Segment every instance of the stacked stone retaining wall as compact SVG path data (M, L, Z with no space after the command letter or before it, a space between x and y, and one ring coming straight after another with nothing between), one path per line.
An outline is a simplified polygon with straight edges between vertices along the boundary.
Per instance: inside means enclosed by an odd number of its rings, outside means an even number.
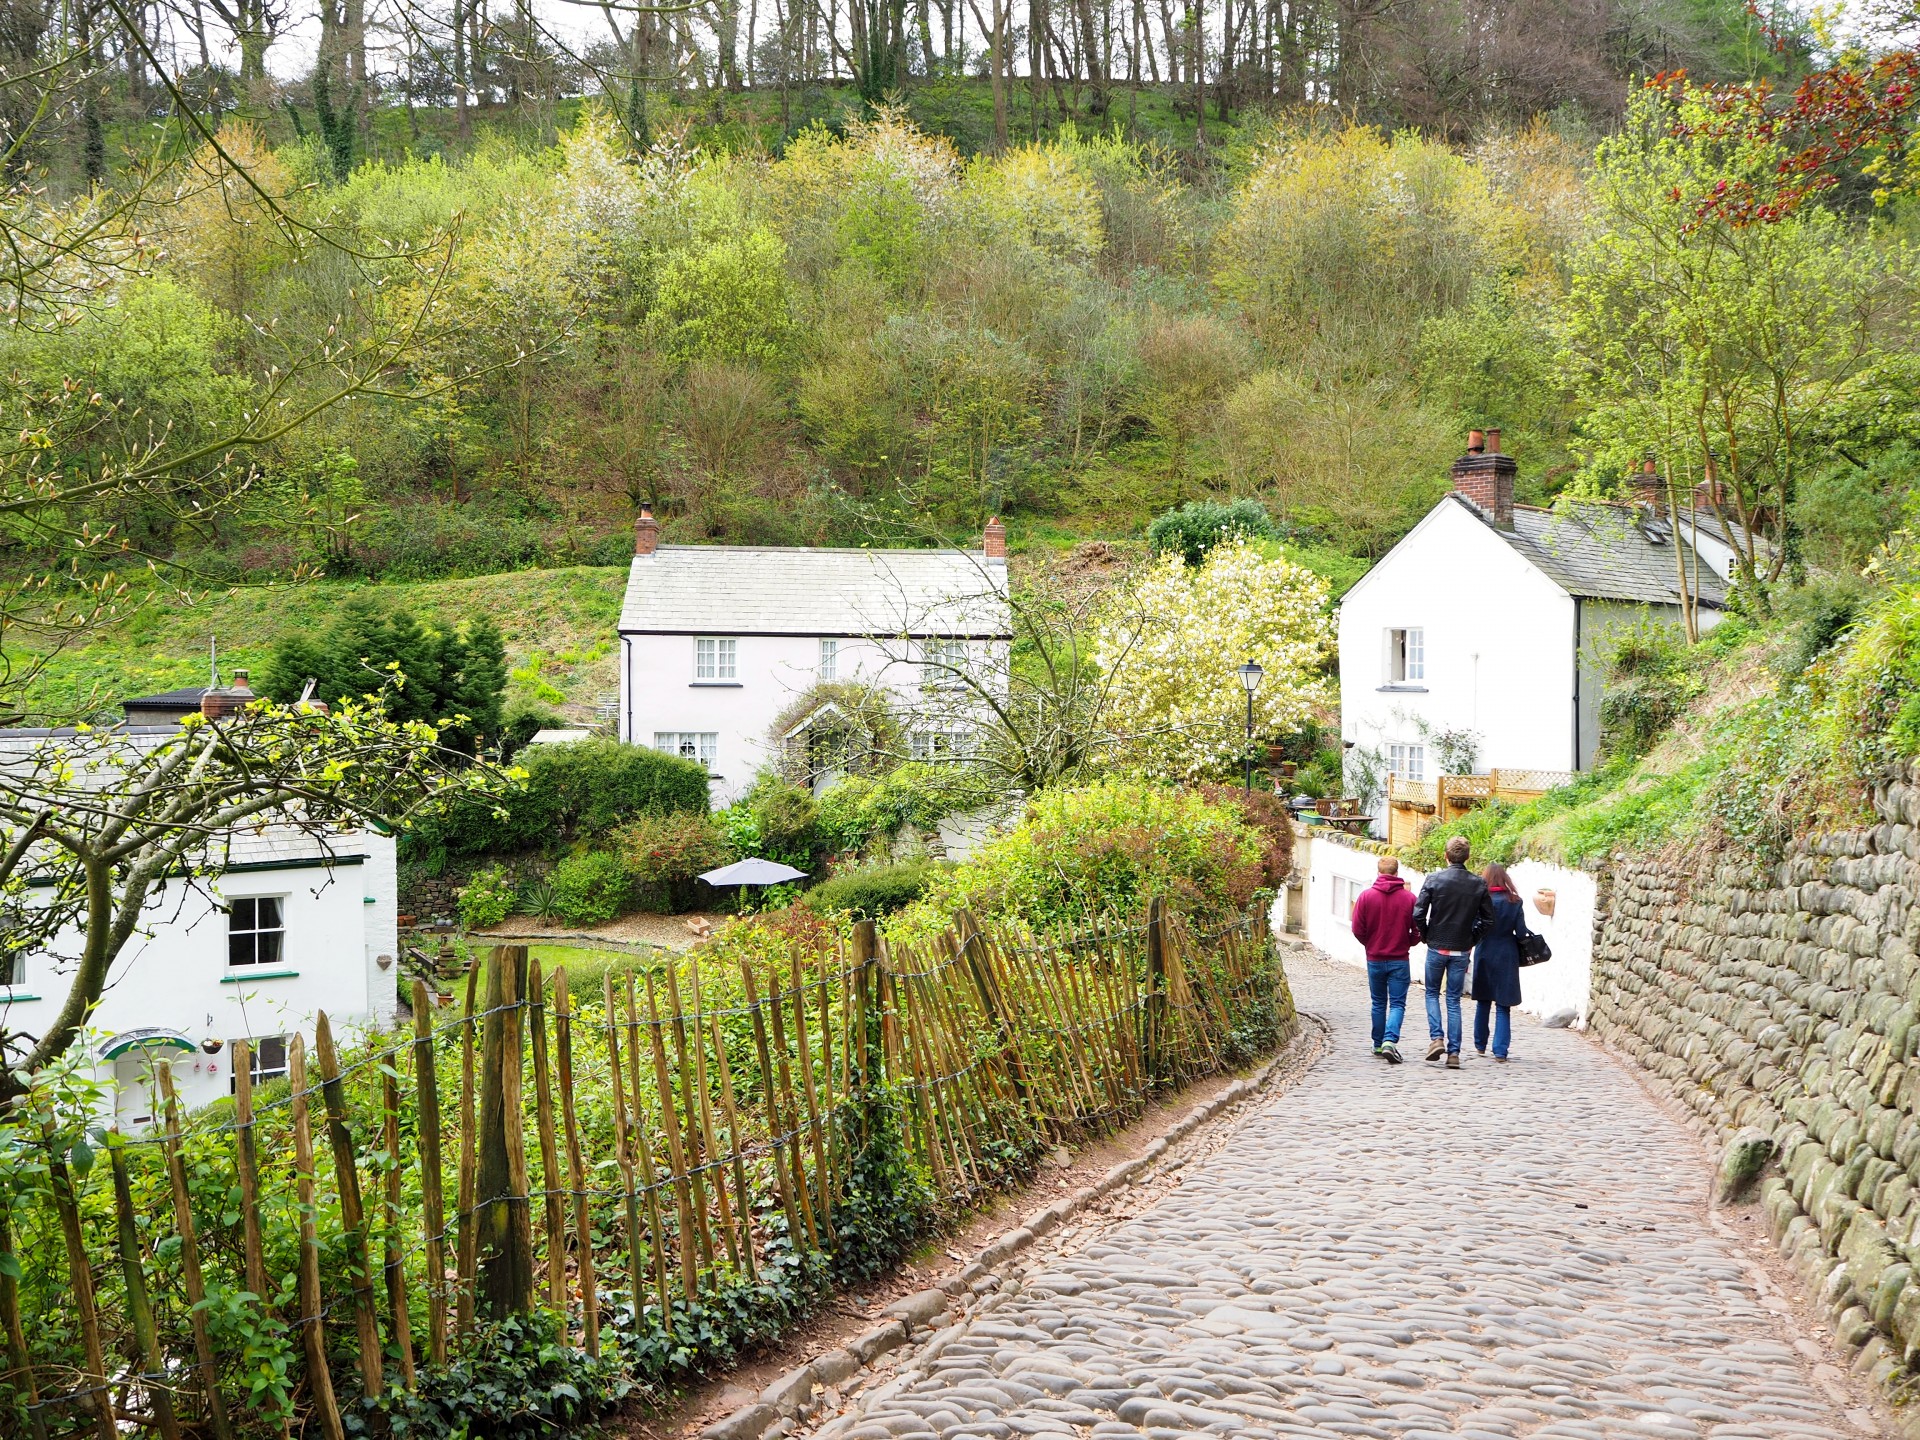
M1603 876L1590 1025L1609 1042L1631 1055L1720 1142L1772 1140L1773 1160L1757 1189L1778 1245L1833 1317L1835 1333L1855 1365L1897 1400L1920 1399L1920 1084L1920 777L1910 774L1875 795L1879 825L1807 837L1771 868L1737 856L1685 865L1617 857ZM1920 1417L1906 1431L1920 1438Z

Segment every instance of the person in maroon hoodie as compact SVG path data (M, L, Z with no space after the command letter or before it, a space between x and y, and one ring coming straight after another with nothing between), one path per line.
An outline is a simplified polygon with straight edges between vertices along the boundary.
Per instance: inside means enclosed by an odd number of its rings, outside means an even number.
M1351 934L1364 946L1372 1005L1373 1054L1393 1065L1403 1062L1398 1043L1410 981L1409 949L1423 938L1413 920L1414 896L1398 874L1399 862L1394 856L1380 856L1375 884L1356 899L1350 920Z

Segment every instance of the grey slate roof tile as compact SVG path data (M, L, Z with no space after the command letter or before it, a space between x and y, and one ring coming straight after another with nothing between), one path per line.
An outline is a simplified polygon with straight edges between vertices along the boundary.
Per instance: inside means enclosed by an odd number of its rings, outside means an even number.
M1673 527L1666 522L1640 523L1631 508L1609 504L1582 505L1566 513L1515 505L1513 530L1499 530L1478 506L1456 494L1450 497L1575 598L1676 605L1680 602ZM1683 541L1679 543L1691 578L1697 574L1696 593L1699 604L1716 609L1724 606L1727 591L1718 574Z
M662 545L652 556L634 556L619 624L622 633L844 636L929 636L1011 638L1005 563L972 551Z

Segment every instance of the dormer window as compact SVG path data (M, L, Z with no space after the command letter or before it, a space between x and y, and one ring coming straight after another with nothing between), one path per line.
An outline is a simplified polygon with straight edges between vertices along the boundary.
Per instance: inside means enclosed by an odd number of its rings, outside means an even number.
M1396 685L1422 684L1425 680L1424 659L1424 631L1420 628L1399 628L1387 630L1387 684Z

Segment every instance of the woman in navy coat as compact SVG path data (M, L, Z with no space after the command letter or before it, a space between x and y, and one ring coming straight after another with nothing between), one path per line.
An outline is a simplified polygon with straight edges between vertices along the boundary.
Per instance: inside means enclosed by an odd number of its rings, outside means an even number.
M1487 1054L1490 1024L1494 1060L1507 1062L1511 1031L1511 1009L1521 1002L1520 972L1521 939L1527 932L1523 905L1503 865L1491 863L1483 871L1495 917L1493 925L1478 941L1473 961L1472 994L1475 1001L1474 1042L1479 1055Z

